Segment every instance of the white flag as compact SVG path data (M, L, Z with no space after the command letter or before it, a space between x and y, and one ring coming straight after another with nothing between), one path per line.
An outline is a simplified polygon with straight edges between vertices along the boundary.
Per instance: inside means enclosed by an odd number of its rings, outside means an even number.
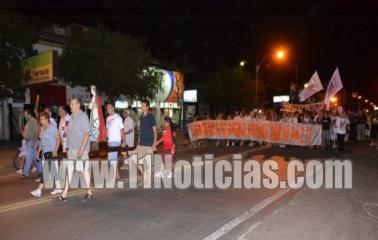
M325 98L325 102L327 110L329 110L329 106L330 100L333 96L335 96L337 92L343 88L342 82L341 79L338 68L337 67L329 83L326 94Z
M301 92L299 95L299 98L301 102L303 102L316 93L324 89L323 88L323 87L317 72L315 71L310 80L305 86L305 87Z

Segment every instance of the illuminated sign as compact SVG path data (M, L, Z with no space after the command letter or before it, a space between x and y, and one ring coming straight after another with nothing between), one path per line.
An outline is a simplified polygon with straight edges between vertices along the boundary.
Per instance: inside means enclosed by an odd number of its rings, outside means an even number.
M125 100L116 100L115 104L115 108L119 109L123 109L128 108L128 102Z
M197 90L187 90L185 91L184 92L184 102L191 103L196 103L197 101Z
M174 71L170 71L161 69L155 69L155 71L161 74L161 85L159 90L156 95L156 100L159 102L169 102L173 103L177 102L183 98L184 86L184 78L182 73Z
M288 95L283 95L281 96L274 96L273 98L273 102L276 103L289 102L289 98L290 99Z
M54 61L56 57L56 52L52 51L48 51L32 57L26 59L24 63L24 68L26 72L26 73L29 77L30 78L26 80L28 85L41 83L50 82L54 80L55 71L54 66Z

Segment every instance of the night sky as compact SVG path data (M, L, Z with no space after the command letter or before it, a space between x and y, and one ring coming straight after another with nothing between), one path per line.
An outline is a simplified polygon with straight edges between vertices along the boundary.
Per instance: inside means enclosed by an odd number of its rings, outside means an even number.
M41 16L48 20L64 23L73 22L93 26L100 23L112 29L136 36L146 41L146 45L150 47L153 57L167 63L172 63L184 71L191 84L205 83L209 73L221 64L237 67L240 60L246 60L253 63L260 58L270 53L277 47L284 46L288 51L289 56L284 63L277 64L272 62L265 65L262 73L264 82L272 86L275 93L286 93L289 88L289 81L295 80L295 65L299 66L299 83L305 83L312 73L317 69L325 89L337 65L347 92L358 91L378 103L378 68L377 64L378 50L378 1L350 1L346 0L318 1L245 1L241 0L227 1L194 0L190 1L127 0L57 1L24 0L17 3L17 9L27 15Z

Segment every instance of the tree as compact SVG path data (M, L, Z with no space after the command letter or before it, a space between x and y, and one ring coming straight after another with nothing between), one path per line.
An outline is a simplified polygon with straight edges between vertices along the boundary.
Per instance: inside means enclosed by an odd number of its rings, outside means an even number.
M150 54L149 50L144 46L142 42L135 38L118 32L112 32L104 27L100 26L101 27L84 30L79 33L73 33L67 41L61 60L60 73L64 80L74 86L79 85L87 86L92 85L96 85L99 91L103 92L112 99L117 97L122 94L131 98L153 97L160 83L158 74L149 68Z
M204 100L208 102L213 108L226 110L237 109L244 108L242 107L250 108L253 106L254 100L254 80L248 72L240 68L235 68L233 69L225 65L221 65L214 71L210 73L208 82L204 88Z
M31 32L28 26L22 22L21 18L17 17L17 15L9 14L5 13L4 10L0 9L0 99L17 96L24 93L23 88L23 84L26 76L23 67L23 61L28 57L34 55L36 53L33 49L33 44L37 42L39 38L38 35Z

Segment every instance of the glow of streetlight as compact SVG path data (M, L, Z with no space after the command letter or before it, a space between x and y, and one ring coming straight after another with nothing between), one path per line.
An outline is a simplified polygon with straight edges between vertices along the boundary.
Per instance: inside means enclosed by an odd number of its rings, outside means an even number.
M362 99L362 98L361 94L359 97L358 95L358 99Z
M246 61L240 61L240 66L243 67L246 65Z
M365 103L368 103L370 101L367 99L365 99Z
M279 59L283 59L285 56L285 52L282 50L280 50L276 52L276 57Z
M331 97L330 101L334 103L337 102L337 97L333 96L335 97Z

